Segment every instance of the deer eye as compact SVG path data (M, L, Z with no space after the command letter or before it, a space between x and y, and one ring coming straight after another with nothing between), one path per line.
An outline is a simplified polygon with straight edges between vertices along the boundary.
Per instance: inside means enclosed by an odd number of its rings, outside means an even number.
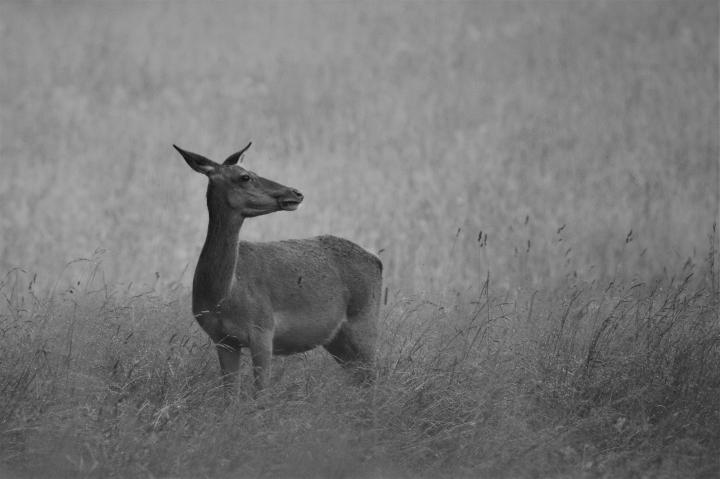
M250 175L246 174L244 174L239 177L239 178L241 182L246 182L250 180L251 179Z

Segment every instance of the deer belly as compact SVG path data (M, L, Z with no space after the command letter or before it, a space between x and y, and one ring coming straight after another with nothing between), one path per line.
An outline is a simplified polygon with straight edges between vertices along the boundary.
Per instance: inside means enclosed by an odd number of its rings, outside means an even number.
M307 315L300 313L274 312L275 328L273 340L273 350L275 354L283 355L304 352L329 342L335 335L346 318L341 314L328 315L324 314Z

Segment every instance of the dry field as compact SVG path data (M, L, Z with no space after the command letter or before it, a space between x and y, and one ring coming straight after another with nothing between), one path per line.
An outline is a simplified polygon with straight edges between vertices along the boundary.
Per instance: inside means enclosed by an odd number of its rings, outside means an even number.
M717 477L720 473L720 285L718 243L718 2L709 0L659 1L484 0L473 2L0 2L0 477L328 477L333 478L492 477ZM245 164L260 174L304 191L303 208L246 221L243 238L265 240L330 233L350 239L379 254L386 267L376 383L369 389L356 388L322 350L275 361L270 395L254 400L246 360L239 397L227 401L220 389L215 351L190 314L190 282L206 229L205 182L170 148L173 143L219 160L253 139Z

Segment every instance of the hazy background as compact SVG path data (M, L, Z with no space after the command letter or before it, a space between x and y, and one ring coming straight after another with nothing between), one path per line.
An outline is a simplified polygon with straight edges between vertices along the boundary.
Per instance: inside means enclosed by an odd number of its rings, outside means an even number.
M622 274L646 276L704 257L718 206L718 9L715 1L636 1L418 2L222 2L2 2L0 14L0 273L19 266L53 280L68 261L99 254L105 281L153 285L189 282L206 230L205 179L191 171L171 147L173 143L219 160L253 140L245 165L262 175L303 190L307 198L301 210L246 221L241 236L255 241L329 233L349 238L382 255L389 287L410 291L475 288L488 271L501 286L533 285L574 273L592 278Z

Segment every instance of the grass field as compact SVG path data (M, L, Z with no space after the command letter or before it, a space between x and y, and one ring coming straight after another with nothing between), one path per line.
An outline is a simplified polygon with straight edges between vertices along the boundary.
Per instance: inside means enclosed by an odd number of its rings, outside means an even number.
M0 2L0 477L715 477L720 475L720 285L717 223L719 218L718 7L717 1L485 1L471 2ZM192 274L206 230L205 181L190 170L171 144L220 159L253 140L245 163L260 174L304 191L303 208L245 222L244 239L267 240L330 233L358 242L383 258L386 291L375 385L367 390L353 386L321 350L275 361L270 394L254 400L246 363L239 396L229 402L220 390L215 349L193 320L189 302Z

